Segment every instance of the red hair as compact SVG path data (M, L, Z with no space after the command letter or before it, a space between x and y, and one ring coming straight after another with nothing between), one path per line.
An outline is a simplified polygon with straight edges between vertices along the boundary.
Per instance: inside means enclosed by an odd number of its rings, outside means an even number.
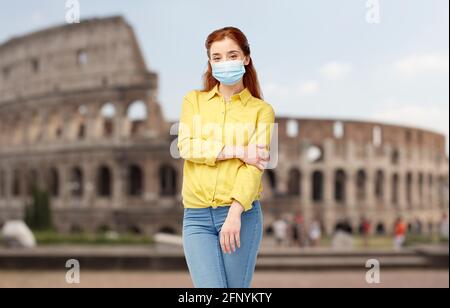
M210 49L212 44L217 41L220 41L226 38L232 39L240 47L244 54L250 58L249 64L245 67L246 71L243 78L244 87L248 88L253 97L262 99L262 94L256 71L251 57L250 47L247 39L243 32L239 29L234 27L226 27L212 32L207 38L205 44L207 51L208 59L210 58ZM208 61L208 67L203 76L203 91L207 92L219 83L212 75L212 68L210 62Z

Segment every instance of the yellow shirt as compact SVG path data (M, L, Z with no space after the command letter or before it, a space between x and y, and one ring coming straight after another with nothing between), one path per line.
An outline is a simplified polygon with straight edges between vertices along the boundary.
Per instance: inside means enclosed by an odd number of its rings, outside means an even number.
M263 172L253 165L249 165L237 158L218 161L217 158L225 145L231 145L246 146L250 144L264 144L269 151L275 114L271 105L251 95L250 91L246 88L241 92L232 96L230 101L226 102L218 90L218 84L210 92L192 91L184 96L178 134L178 148L181 156L184 160L182 196L184 207L189 208L198 208L228 206L235 200L239 201L246 211L251 210L253 201L259 200L262 190L262 176Z

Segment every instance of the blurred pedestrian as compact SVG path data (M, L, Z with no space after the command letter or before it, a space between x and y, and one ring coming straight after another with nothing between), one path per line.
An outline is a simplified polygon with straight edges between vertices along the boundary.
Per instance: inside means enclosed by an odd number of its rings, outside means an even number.
M285 244L287 239L288 225L288 224L284 219L278 218L280 219L275 220L273 224L273 226L274 234L277 246L281 246Z
M361 220L359 231L360 231L360 235L362 236L363 240L364 247L368 247L369 245L369 239L371 227L371 224L369 220L364 217Z
M407 225L406 224L400 216L396 221L394 229L394 246L395 250L400 250L402 249L405 242L406 238Z
M319 222L315 221L313 221L310 226L309 233L310 242L313 247L317 246L320 244L320 240L322 236L322 233L321 228Z
M304 219L301 213L297 212L294 218L293 225L293 236L294 244L300 246L301 248L304 244L305 239L304 238Z

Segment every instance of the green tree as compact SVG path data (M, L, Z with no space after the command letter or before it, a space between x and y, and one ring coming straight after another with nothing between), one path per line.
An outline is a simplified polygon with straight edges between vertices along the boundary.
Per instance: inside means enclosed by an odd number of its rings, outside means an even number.
M32 187L32 199L31 204L27 205L25 211L25 221L32 230L39 231L53 230L52 215L49 196L48 192L41 190L37 187Z

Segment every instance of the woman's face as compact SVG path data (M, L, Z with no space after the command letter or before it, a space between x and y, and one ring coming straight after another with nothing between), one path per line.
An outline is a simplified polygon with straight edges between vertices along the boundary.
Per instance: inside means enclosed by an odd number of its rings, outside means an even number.
M223 61L242 60L244 61L244 65L248 65L251 59L247 56L245 56L243 52L237 43L233 40L229 38L222 39L224 40L214 42L211 46L210 51L210 60L211 64L221 62Z

